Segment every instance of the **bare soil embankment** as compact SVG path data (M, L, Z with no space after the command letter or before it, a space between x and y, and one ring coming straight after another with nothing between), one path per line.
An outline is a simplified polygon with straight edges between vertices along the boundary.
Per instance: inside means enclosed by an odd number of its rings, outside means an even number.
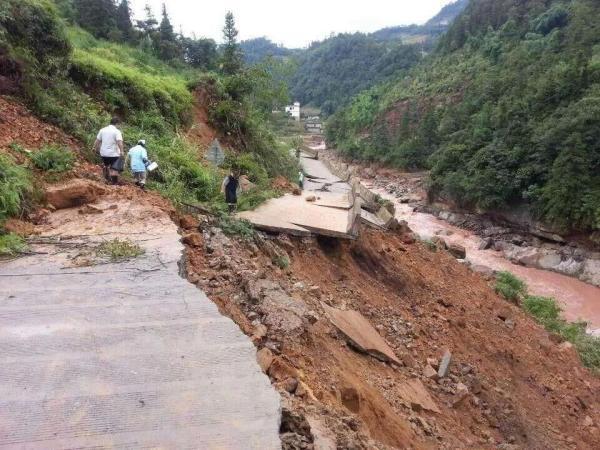
M303 418L316 430L329 429L325 437L342 448L494 448L593 448L600 438L597 426L600 381L583 368L571 345L558 342L518 308L499 298L484 279L444 252L432 252L408 234L389 234L365 229L357 242L261 235L249 242L229 238L211 224L210 218L202 217L199 223L189 219L182 224L189 230L184 239L188 247L188 276L255 340L266 370L281 393L295 425ZM402 365L388 364L354 350L351 342L331 324L323 305L360 311L394 349ZM305 427L291 426L283 436L287 448L308 448L323 437L318 431L312 434ZM447 350L452 354L449 372L439 379L432 373ZM425 387L416 401L406 386L417 380ZM291 260L288 268L277 267L278 256L283 254ZM430 398L439 409L439 414L425 408Z

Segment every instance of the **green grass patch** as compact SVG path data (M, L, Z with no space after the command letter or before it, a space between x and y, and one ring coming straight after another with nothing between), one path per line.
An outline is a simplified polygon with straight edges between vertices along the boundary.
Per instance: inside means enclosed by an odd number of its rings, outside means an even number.
M17 164L11 157L0 154L0 224L9 217L19 215L23 209L31 198L33 191L33 181L29 171L24 167Z
M278 255L272 258L272 263L276 266L283 270L288 268L290 264L290 262L289 258L285 255Z
M496 282L494 287L495 291L507 300L518 304L521 299L526 295L527 287L525 283L509 272L504 271L498 273L496 276Z
M586 329L588 325L584 322L568 322L560 317L561 310L556 301L552 298L527 295L523 302L523 308L549 331L555 333L574 345L579 354L584 365L597 371L600 371L600 338L587 334Z
M44 147L38 151L30 154L30 157L34 165L37 169L52 173L61 173L71 170L75 161L75 157L70 149L54 145L50 145Z
M28 247L23 237L13 233L6 234L0 234L0 257L15 256L26 251Z
M579 355L584 365L600 374L600 338L587 334L586 329L588 325L584 322L569 322L562 318L561 309L554 298L529 295L526 283L519 279L509 272L498 272L496 281L495 290L506 299L513 302L518 302L522 300L521 304L522 308L547 330L560 336L565 340L573 344Z
M230 216L224 213L221 213L219 218L218 225L226 235L239 237L245 240L252 240L255 234L255 231L252 225L249 221L244 220L240 220Z
M127 239L120 239L116 238L112 240L104 242L95 249L98 256L106 257L110 259L111 261L116 262L122 261L138 257L144 254L144 250L137 244Z

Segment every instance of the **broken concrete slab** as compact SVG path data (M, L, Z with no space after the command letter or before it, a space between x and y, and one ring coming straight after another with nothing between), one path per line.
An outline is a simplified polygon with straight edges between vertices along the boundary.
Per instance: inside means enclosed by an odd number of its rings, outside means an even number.
M413 410L423 409L429 411L439 413L441 412L433 399L421 381L417 379L412 379L398 386L397 391L399 394Z
M332 323L340 332L346 336L357 349L385 362L393 362L401 366L400 361L393 350L379 334L367 319L359 312L352 310L340 310L323 304L324 310Z
M305 192L299 196L288 194L278 198L271 199L252 211L248 211L237 214L238 218L248 220L258 229L301 236L309 236L314 234L340 238L355 239L355 223L358 219L353 208L354 204L349 204L346 194L319 193L317 200L331 204L339 205L339 207L322 206L316 202L308 202L307 199L315 194Z

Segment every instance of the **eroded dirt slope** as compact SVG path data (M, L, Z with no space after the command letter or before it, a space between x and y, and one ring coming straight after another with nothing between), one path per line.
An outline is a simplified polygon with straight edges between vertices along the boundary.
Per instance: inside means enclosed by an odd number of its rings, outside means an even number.
M269 373L283 395L294 419L283 435L287 448L312 448L311 436L302 438L302 416L315 425L313 429L329 429L330 433L320 433L341 448L496 448L595 448L600 439L598 409L600 381L583 368L571 345L558 342L521 311L498 297L482 277L472 272L444 252L434 252L411 240L411 236L364 230L358 242L307 239L299 240L265 235L247 243L229 239L206 222L200 224L203 233L194 232L195 221L183 221L192 231L186 236L189 252L188 275L248 334L253 336L262 356L272 354L273 362L265 361ZM353 350L346 339L332 326L323 309L323 304L360 311L392 346L403 363L399 368ZM407 393L406 384L419 379L441 412L427 411ZM452 355L448 375L438 380L431 374L447 349ZM288 269L281 269L271 262L284 252L292 260Z

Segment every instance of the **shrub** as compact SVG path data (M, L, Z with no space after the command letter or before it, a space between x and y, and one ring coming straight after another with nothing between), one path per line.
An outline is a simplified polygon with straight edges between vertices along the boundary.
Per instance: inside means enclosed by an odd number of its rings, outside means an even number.
M517 303L526 295L527 287L525 283L509 272L499 272L496 277L495 291L506 299L512 302Z
M32 180L30 174L27 169L16 164L12 158L0 154L0 224L9 217L18 215L26 205L27 201L31 198L33 191Z
M251 223L245 220L239 220L232 217L226 214L221 214L219 218L219 226L227 236L236 236L240 237L245 240L250 240L254 237L255 233L254 229Z
M116 262L123 261L143 255L145 251L137 244L127 239L123 240L116 238L105 242L98 246L95 252L100 256L108 257L111 261Z
M272 263L276 266L283 270L288 268L290 264L290 262L289 258L285 255L277 255L272 258Z
M30 157L35 167L41 170L54 173L59 173L68 171L72 169L75 159L73 154L70 149L53 145L44 147L40 150L31 154Z
M14 256L27 250L27 246L23 237L17 235L13 233L7 234L0 234L0 256Z

